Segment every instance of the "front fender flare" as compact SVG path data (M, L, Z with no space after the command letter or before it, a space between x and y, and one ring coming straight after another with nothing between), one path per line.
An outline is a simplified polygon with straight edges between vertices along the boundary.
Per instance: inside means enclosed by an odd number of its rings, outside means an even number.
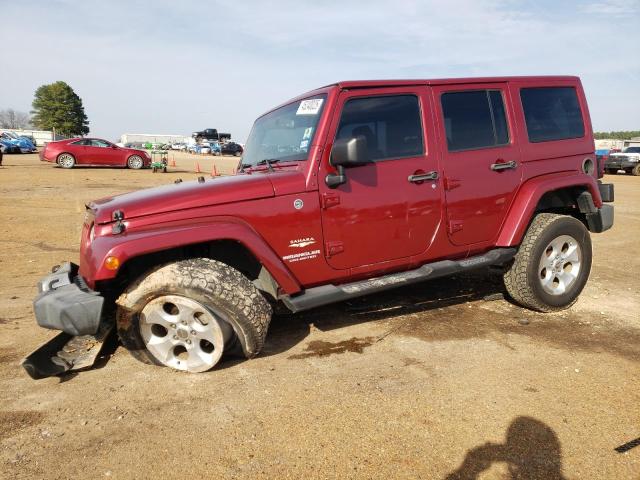
M94 266L95 272L79 272L92 283L96 281L113 279L118 272L104 268L104 261L109 255L120 259L121 268L127 261L139 256L183 246L219 240L232 240L240 243L255 256L287 294L298 293L302 288L291 272L257 232L241 221L221 220L197 224L166 226L153 230L127 231L120 235L99 237L95 239L90 248L89 256L84 263Z
M499 247L509 247L519 245L522 240L542 196L549 192L569 187L584 187L589 191L597 208L603 206L596 179L583 173L571 172L560 172L558 173L534 177L522 185L515 198L504 222L496 244Z

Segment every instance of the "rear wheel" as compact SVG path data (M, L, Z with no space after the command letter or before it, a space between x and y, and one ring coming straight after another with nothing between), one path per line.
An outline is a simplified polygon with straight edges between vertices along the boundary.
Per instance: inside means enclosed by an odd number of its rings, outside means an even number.
M546 312L561 310L569 307L575 302L585 285L590 272L592 256L590 235L583 223L573 217L548 213L543 213L536 216L528 230L511 267L504 275L504 280L507 291L516 302L531 309Z
M132 156L128 158L127 163L128 168L133 169L141 169L144 165L143 159L138 155L132 155Z
M181 261L162 266L131 285L118 299L117 326L119 336L124 346L139 360L191 372L204 372L214 367L226 352L232 351L238 343L247 359L257 355L262 348L271 316L271 307L251 282L238 271L220 262L209 259L200 258Z
M74 157L74 156L69 153L63 153L58 156L57 161L58 165L63 168L68 169L74 168L76 161Z

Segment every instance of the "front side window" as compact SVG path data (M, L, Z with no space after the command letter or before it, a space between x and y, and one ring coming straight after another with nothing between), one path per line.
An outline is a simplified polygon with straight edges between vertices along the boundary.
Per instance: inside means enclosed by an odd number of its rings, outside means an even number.
M509 134L502 92L498 90L475 90L469 91L443 93L441 100L448 150L453 151L488 148L509 144Z
M95 147L99 147L104 148L110 147L111 144L108 142L103 140L93 139L91 141L91 146Z
M247 139L242 161L243 166L251 166L265 160L272 161L307 161L309 149L315 136L316 128L326 102L326 95L319 95L283 106L257 119Z
M529 141L533 143L567 139L584 137L584 124L576 90L572 87L537 87L521 89L520 94L525 117Z
M374 161L416 156L423 154L423 141L419 103L417 97L413 95L397 95L395 96L369 97L350 99L344 104L336 139L364 136L366 140L370 159Z

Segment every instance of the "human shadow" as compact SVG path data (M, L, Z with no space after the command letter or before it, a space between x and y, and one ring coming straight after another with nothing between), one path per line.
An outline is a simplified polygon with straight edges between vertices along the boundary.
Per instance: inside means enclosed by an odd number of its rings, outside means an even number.
M500 444L488 442L468 451L462 464L453 472L446 476L446 480L470 480L477 479L482 472L490 468L492 464L500 462L506 463L512 480L565 480L562 471L561 445L554 431L546 424L532 417L520 416L513 420L507 431L505 442Z

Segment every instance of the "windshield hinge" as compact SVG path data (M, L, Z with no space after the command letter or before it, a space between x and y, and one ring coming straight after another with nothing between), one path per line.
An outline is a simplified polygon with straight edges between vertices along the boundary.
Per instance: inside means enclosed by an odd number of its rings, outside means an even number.
M112 215L112 217L115 222L112 227L112 234L116 235L121 233L125 230L125 226L122 220L124 219L124 213L120 210L115 210Z

